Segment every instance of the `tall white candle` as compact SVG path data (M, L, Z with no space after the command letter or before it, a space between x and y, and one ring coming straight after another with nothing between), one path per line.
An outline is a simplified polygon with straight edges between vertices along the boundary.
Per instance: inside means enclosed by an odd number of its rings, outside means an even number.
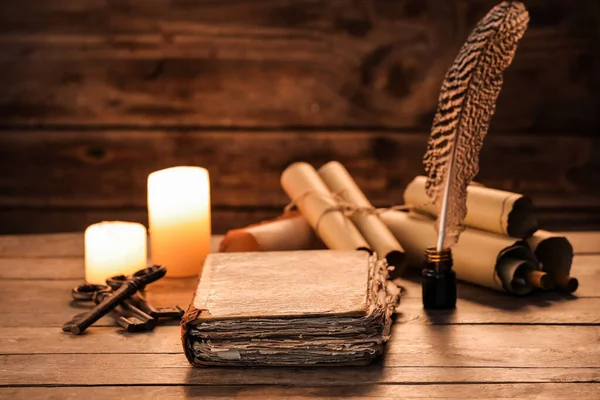
M167 269L167 277L185 277L198 275L210 250L211 223L210 206L210 194L209 175L206 169L198 167L187 167L183 166L170 168L154 172L148 176L148 203L150 234L150 250L153 263L164 265Z
M90 225L85 232L85 282L96 284L105 284L106 278L121 274L128 275L147 267L147 230L142 224L137 223L117 221L105 222Z

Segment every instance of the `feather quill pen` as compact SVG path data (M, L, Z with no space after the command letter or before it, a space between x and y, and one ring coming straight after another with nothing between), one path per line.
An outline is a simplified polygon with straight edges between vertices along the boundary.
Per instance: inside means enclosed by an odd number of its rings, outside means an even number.
M427 195L438 208L438 218L435 226L438 233L437 251L450 247L456 243L460 234L464 229L463 222L467 213L466 205L467 187L479 171L479 153L482 147L503 81L502 73L512 62L517 46L527 27L529 16L524 4L517 1L504 1L493 8L475 27L447 72L441 90L438 107L434 120L424 160L425 169L428 176L426 187Z

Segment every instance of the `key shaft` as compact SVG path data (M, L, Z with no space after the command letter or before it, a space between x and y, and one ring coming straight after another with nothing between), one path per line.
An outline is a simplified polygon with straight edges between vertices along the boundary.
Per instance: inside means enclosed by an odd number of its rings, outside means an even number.
M82 318L74 320L70 329L71 333L78 335L82 333L90 326L112 310L118 305L133 294L137 292L138 286L133 282L125 282L118 290L114 292L112 296L105 296L103 300L93 309Z

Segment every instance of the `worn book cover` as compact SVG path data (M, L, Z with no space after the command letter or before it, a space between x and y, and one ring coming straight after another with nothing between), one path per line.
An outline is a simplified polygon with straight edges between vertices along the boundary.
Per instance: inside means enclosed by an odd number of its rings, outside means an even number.
M218 253L209 255L193 300L182 322L184 351L192 365L365 365L382 353L385 342L389 337L393 307L397 300L393 294L386 291L387 264L364 251L314 250L308 251L231 253Z

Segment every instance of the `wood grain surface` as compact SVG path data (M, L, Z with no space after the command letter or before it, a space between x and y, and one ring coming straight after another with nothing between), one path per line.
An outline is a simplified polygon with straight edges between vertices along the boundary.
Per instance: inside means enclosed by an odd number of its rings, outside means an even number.
M104 399L118 399L125 398L133 400L153 398L160 399L229 399L233 398L275 400L304 400L312 398L332 400L369 398L384 400L435 398L449 398L476 399L485 396L497 399L528 398L563 398L594 399L600 385L591 383L503 383L499 384L446 384L424 385L414 384L392 385L344 385L328 387L311 387L243 386L155 386L117 387L106 386L54 387L39 388L31 387L9 388L0 388L0 396L17 400L36 398L89 398L93 396Z
M368 126L429 129L443 75L476 21L498 1L478 0L443 2L432 0L388 2L378 1L271 0L258 2L250 0L223 3L137 0L123 4L90 0L49 3L41 0L2 4L0 41L2 47L0 116L6 125L66 124L76 126L122 124L145 126L183 125L194 126ZM598 126L598 25L600 14L596 0L580 0L574 8L569 1L525 0L531 14L530 27L520 45L514 63L507 72L492 129L578 131L593 132Z
M492 324L474 325L448 325L398 324L393 327L392 335L403 339L388 342L385 358L379 363L387 367L484 367L505 368L517 366L521 368L568 367L576 364L580 367L600 368L600 348L596 345L600 337L598 326L531 325L525 330L521 325L496 325ZM182 354L179 326L159 326L152 333L136 334L123 334L115 340L115 327L91 327L89 333L80 337L64 334L54 329L35 329L22 327L0 328L0 355L89 354L92 359L98 354ZM518 342L506 341L505 337L519 337Z
M10 131L0 132L0 233L83 230L89 224L106 219L120 219L147 222L146 199L146 182L148 174L155 170L176 165L202 165L210 171L214 232L219 233L278 215L289 200L279 185L280 174L291 163L302 160L318 166L335 159L345 165L374 206L386 206L401 203L404 187L423 170L422 159L428 137L415 133L374 133L366 131L272 132L265 131L226 133L215 131L157 131L153 132L117 130L80 132L76 131ZM523 193L534 200L543 227L576 229L579 224L590 227L600 224L600 177L596 172L600 167L600 138L591 137L490 134L482 151L481 171L476 180L491 187Z
M318 166L334 159L344 164L376 207L400 203L405 185L424 169L421 164L443 74L473 26L498 0L367 0L288 0L180 1L20 0L0 4L0 234L80 231L93 222L118 219L148 223L145 205L147 174L159 168L189 164L207 167L211 175L213 233L217 233L276 216L289 201L280 188L279 175L290 162L306 161ZM574 296L541 292L522 299L461 283L455 312L424 312L417 273L399 282L405 289L385 358L370 367L331 369L267 369L219 368L191 369L180 349L178 325L159 326L151 334L124 334L106 317L80 338L62 333L59 326L83 309L70 301L69 290L83 280L83 234L0 236L0 398L236 398L278 400L363 398L560 398L597 399L600 392L600 232L573 232L567 234L576 251L573 273L581 282ZM600 230L600 30L600 6L596 0L524 0L532 20L508 72L481 158L481 173L476 179L484 184L529 195L537 206L542 228L558 230ZM187 306L197 285L196 278L162 280L147 290L153 304Z
M596 383L600 381L600 369L584 367L540 367L524 368L464 367L460 366L446 367L435 366L415 367L371 365L367 367L307 368L191 368L183 354L48 354L44 355L12 355L0 356L0 367L6 371L0 378L0 385L21 385L25 383L42 385L81 386L94 386L103 385L126 386L134 383L138 385L265 385L322 386L412 383L432 384L443 383L499 383L564 382Z
M403 298L398 317L399 322L426 324L475 324L498 323L541 324L564 324L575 325L600 323L600 316L598 312L600 301L598 297L575 297L550 294L542 294L522 299L464 284L459 285L459 297L457 309L454 313L425 312L422 307L419 283L407 281L402 283L407 290L407 296ZM73 287L81 283L80 279L58 281L54 280L0 280L0 300L3 304L0 314L0 327L45 327L60 326L74 315L76 310L85 311L88 307L72 304L68 295ZM195 279L187 280L173 280L158 283L148 289L148 296L151 302L157 306L178 305L185 309L191 302L193 292L197 285ZM103 322L104 326L111 323L107 317ZM578 307L572 307L575 301Z
M451 2L432 0L346 0L180 1L175 0L114 2L25 0L0 5L0 197L0 234L79 231L94 222L118 219L147 222L144 202L146 174L164 166L195 164L209 167L213 185L213 230L218 233L277 215L287 200L277 183L280 172L291 162L301 160L319 164L338 159L349 168L374 204L398 204L407 181L424 171L421 162L443 75L475 23L498 1L494 0L459 0ZM481 181L490 186L522 192L535 199L543 226L549 229L600 229L599 159L600 67L600 7L597 1L525 0L531 16L530 26L505 77L505 82L482 156Z
M459 285L459 300L455 312L425 312L422 308L419 285L414 275L398 281L405 291L384 357L369 367L324 369L260 368L190 368L182 352L179 325L158 326L152 333L124 334L107 317L78 337L60 331L63 322L82 310L69 300L68 292L83 279L83 234L0 236L0 371L0 398L66 398L71 397L114 398L126 396L134 398L254 398L258 399L343 398L490 398L558 398L576 396L583 399L595 399L600 387L600 312L600 250L597 246L600 233L568 233L576 252L572 273L580 279L581 286L574 296L539 294L519 298L464 284ZM155 305L187 305L197 284L196 279L166 279L150 286L147 295ZM212 247L216 248L221 237L214 237Z
M15 258L19 259L42 258L46 261L58 258L74 258L81 262L84 255L84 237L81 232L75 233L41 234L15 235L0 235L0 259ZM600 254L600 232L567 232L555 232L556 234L565 236L571 244L575 255ZM216 252L224 235L213 235L211 239L211 251ZM9 273L19 277L28 278L30 273L25 267L15 271L2 271L2 273ZM75 276L62 275L64 279L83 278L83 270L80 270ZM38 266L40 272L46 271L52 273L43 263Z

